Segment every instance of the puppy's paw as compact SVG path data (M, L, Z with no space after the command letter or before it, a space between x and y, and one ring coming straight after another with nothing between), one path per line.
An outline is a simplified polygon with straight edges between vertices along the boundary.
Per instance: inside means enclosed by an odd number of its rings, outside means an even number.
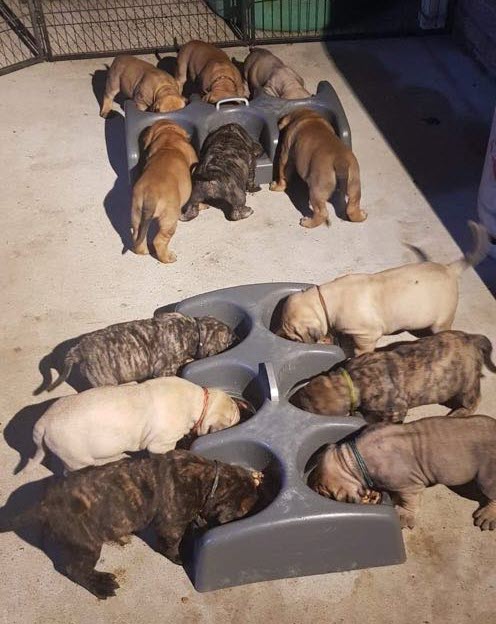
M115 595L115 591L120 587L114 575L110 573L94 571L91 576L88 586L88 588L98 599L104 600Z
M491 503L487 505L476 510L473 514L474 521L474 525L479 527L482 531L489 530L496 530L496 506Z
M247 191L250 193L255 193L262 190L260 185L254 186L256 185L247 187Z
M287 185L286 181L282 181L278 182L274 181L270 183L269 188L270 191L280 192L284 192L286 189Z
M252 214L253 214L253 209L247 206L245 206L242 208L233 210L230 214L230 220L235 221L244 219L248 217Z
M415 526L415 515L401 507L397 506L396 505L395 509L399 516L400 525L402 529L404 528L413 529Z
M148 245L144 241L143 243L139 245L135 245L133 248L133 252L136 254L141 255L148 255L149 253Z
M308 229L317 227L323 223L324 223L324 220L319 219L315 219L311 217L304 217L300 219L300 223L301 227L310 228Z
M167 264L168 263L173 263L177 261L177 257L175 253L171 251L170 251L165 254L163 254L157 255L158 260L163 263Z
M352 222L362 222L367 219L368 213L365 211L360 209L348 215L349 220Z

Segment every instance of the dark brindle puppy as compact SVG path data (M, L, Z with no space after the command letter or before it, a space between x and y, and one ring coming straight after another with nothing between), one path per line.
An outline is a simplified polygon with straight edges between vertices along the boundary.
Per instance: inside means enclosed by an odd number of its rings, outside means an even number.
M326 415L338 415L351 412L357 407L368 421L382 420L394 422L403 422L409 408L429 404L454 402L458 409L453 412L460 416L473 413L480 399L480 380L483 363L491 372L496 372L496 367L490 358L492 347L487 337L456 331L447 331L395 347L388 351L368 353L350 359L343 364L343 369L316 376L305 386L294 394L291 401L297 406L314 413Z
M154 318L121 323L84 335L66 354L61 376L47 388L50 392L68 378L74 365L78 364L81 372L93 387L108 385L116 385L133 381L142 381L149 378L175 375L181 366L194 359L200 359L223 352L235 342L235 334L226 324L212 317L195 318L176 313L158 313ZM38 393L45 389L44 384L35 392Z
M0 532L14 530L38 522L63 546L67 559L65 570L68 577L101 599L113 596L119 586L113 574L96 571L95 567L105 542L121 540L132 533L151 525L157 531L159 552L175 563L181 563L179 547L188 525L197 518L206 523L224 523L240 518L248 513L257 501L262 474L236 466L206 459L183 450L175 450L159 457L140 459L126 459L102 466L85 468L51 483L40 503L0 525Z
M252 139L243 127L238 124L232 123L220 127L208 135L202 147L198 164L192 175L193 188L191 198L183 209L181 221L188 221L198 216L200 204L206 203L217 200L228 205L230 211L229 216L230 220L238 220L246 218L252 214L253 210L246 205L246 191L253 192L261 190L255 183L255 177L256 159L263 153L263 149L259 143Z

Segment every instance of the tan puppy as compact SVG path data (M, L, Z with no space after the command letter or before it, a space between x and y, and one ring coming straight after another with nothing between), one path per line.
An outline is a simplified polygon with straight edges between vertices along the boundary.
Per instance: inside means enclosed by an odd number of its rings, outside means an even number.
M182 127L167 120L160 120L147 129L144 136L143 145L146 152L146 160L142 174L133 189L131 220L135 254L149 254L146 237L151 220L158 219L159 231L152 242L158 259L164 263L173 263L176 259L175 254L168 249L169 242L175 232L182 207L190 197L192 188L190 170L193 164L197 164L197 157L194 149L189 142L188 134Z
M479 415L467 417L431 417L404 424L377 424L366 427L352 440L346 439L340 444L331 444L320 458L309 478L309 485L320 494L343 502L358 503L380 503L380 492L388 491L394 499L402 527L413 528L424 488L438 484L455 487L475 480L488 502L473 513L474 524L482 530L496 530L496 419Z
M59 457L67 470L77 470L87 466L107 463L121 458L123 453L147 450L151 453L161 454L173 449L178 441L185 435L194 432L199 436L235 425L241 420L237 402L220 389L205 389L180 377L162 377L141 383L96 388L58 399L35 424L33 438L37 451L24 470L29 470L43 461L46 447Z
M174 78L167 73L140 59L126 55L119 55L114 60L107 73L105 92L100 114L104 119L110 113L115 96L120 92L128 98L132 98L139 110L150 110L154 112L167 112L183 108L186 104L186 99L181 96Z
M290 295L283 306L279 334L292 340L308 343L319 342L332 329L352 336L355 343L355 355L374 351L377 341L383 336L402 330L414 330L429 329L434 333L451 329L458 302L458 278L464 270L479 263L487 253L489 241L485 228L473 222L469 222L475 241L473 252L447 265L431 262L413 263L373 274L352 274L341 277L319 287L312 287L305 291Z
M311 95L304 87L304 80L292 69L287 66L276 56L269 51L261 48L250 48L250 53L244 62L243 70L245 79L247 80L252 96L257 89L261 88L263 92L271 96L287 99L298 99L311 97Z
M246 93L241 74L224 51L210 44L201 41L193 40L182 46L179 50L177 60L176 79L180 93L188 76L192 82L198 80L203 94L202 100L214 104L222 99L236 97L245 97Z
M279 129L286 129L282 140L276 179L270 186L271 191L285 191L287 186L287 178L291 176L293 167L308 186L313 217L305 217L300 220L300 225L309 228L317 227L325 222L329 225L329 216L326 204L336 187L337 178L347 179L346 192L348 198L346 213L350 221L357 222L365 220L368 214L360 209L361 189L358 163L352 151L342 143L335 133L330 123L318 113L310 109L301 108L279 119Z

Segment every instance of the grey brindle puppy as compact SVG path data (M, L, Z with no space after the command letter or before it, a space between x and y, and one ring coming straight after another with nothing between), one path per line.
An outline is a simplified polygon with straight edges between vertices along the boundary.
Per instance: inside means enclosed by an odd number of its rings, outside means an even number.
M309 486L322 495L344 502L376 504L380 501L380 492L387 491L392 495L402 528L413 528L424 489L434 485L459 486L475 480L487 500L473 514L474 524L482 530L496 530L496 421L488 416L478 415L466 417L433 417L421 419L404 425L380 423L364 427L354 439L346 439L338 444L331 444L319 459L315 468L309 477Z
M78 364L81 373L93 387L143 381L150 378L175 375L180 367L193 360L200 359L220 353L229 348L236 340L235 332L223 322L208 316L196 318L176 313L156 313L153 319L137 320L113 325L82 336L72 348L65 355L62 372L58 378L46 388L42 386L37 393L45 389L51 391L68 378L74 365Z

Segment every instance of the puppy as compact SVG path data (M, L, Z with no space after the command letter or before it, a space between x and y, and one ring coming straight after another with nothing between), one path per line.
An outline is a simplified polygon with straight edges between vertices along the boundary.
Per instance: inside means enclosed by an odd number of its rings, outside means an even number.
M382 491L388 491L395 501L402 527L413 528L422 493L425 488L438 484L457 486L476 480L483 494L490 500L473 513L474 524L482 530L494 530L496 526L496 421L490 417L477 415L464 418L429 417L402 425L380 423L366 427L351 442L345 440L338 444L331 444L319 460L309 479L310 486L320 494L345 502L378 502Z
M246 192L256 192L262 189L255 184L256 160L263 152L261 145L253 139L240 124L231 123L222 126L208 135L202 147L199 162L192 175L193 190L187 205L183 210L181 220L188 221L198 216L201 204L216 200L228 205L230 221L248 218L254 211L246 205Z
M51 482L41 502L26 511L0 524L0 532L14 530L39 522L66 550L66 573L69 578L87 589L101 600L114 595L119 586L113 574L94 570L104 543L121 540L132 533L153 525L158 537L157 550L174 563L181 564L179 548L186 529L196 518L204 522L223 524L242 517L250 511L258 500L258 490L264 475L237 466L205 459L183 450L176 450L155 458L126 459L104 466L87 468Z
M65 355L61 375L45 389L52 391L69 377L74 365L79 365L79 370L93 387L122 384L134 381L138 382L150 378L175 375L180 367L193 360L200 359L223 352L235 342L236 336L228 325L212 317L191 317L175 313L156 313L154 318L120 323L83 335L78 341ZM42 392L43 386L36 393Z
M292 402L304 410L319 414L335 416L350 413L359 407L366 420L384 420L402 423L410 408L429 404L453 402L459 407L452 414L465 415L474 412L480 400L480 381L483 363L491 372L496 372L496 366L491 360L492 346L487 337L458 331L447 331L394 347L387 351L364 354L346 361L341 369L316 376L292 397Z
M278 162L276 180L269 185L271 191L286 191L287 179L291 176L293 167L308 186L310 202L313 213L313 217L305 217L300 220L300 226L314 228L325 222L329 225L329 216L326 204L336 188L337 178L346 179L346 193L348 197L346 213L350 221L359 222L366 219L367 213L360 209L361 190L359 168L357 160L351 150L337 137L331 124L318 113L308 108L300 108L279 119L279 130L285 129L281 142L281 147Z
M132 98L139 110L150 110L154 112L166 112L181 109L186 105L186 99L181 96L174 78L167 73L140 59L127 55L119 55L114 60L107 73L105 90L100 115L105 118L111 111L114 98L120 92L127 98Z
M167 120L162 120L155 123L144 132L143 145L146 152L146 159L142 174L134 186L133 193L131 215L132 234L134 242L134 252L138 254L149 254L146 238L149 226L153 218L158 220L159 231L153 240L153 244L157 258L164 263L172 263L176 261L176 255L168 249L170 241L175 232L182 207L191 196L191 178L190 169L197 161L196 152L190 143L187 132L180 126Z
M447 265L432 262L414 263L373 274L353 274L341 277L319 287L312 287L305 291L289 296L283 306L280 328L277 333L289 339L307 343L319 342L331 329L352 336L355 344L355 355L374 351L377 341L383 336L402 330L414 330L429 329L434 333L450 329L453 322L458 301L458 278L468 267L477 265L486 255L489 245L488 235L484 227L473 222L469 222L475 241L474 250L462 258Z
M271 96L286 99L299 99L312 97L311 95L304 87L304 80L292 69L287 66L276 56L266 49L256 48L250 48L250 53L244 61L243 70L244 76L249 86L251 94L254 95L258 89Z
M177 57L176 79L179 90L181 92L188 76L192 82L198 81L203 95L202 100L214 104L225 98L242 97L246 95L245 88L241 74L231 61L226 53L213 45L197 40L193 40L182 46L179 50Z
M97 465L120 459L123 453L144 450L158 454L172 450L180 439L187 434L194 433L199 436L235 425L241 420L237 402L220 389L206 389L179 377L162 377L137 384L93 388L76 395L62 397L53 404L36 423L33 432L33 439L37 450L34 457L30 459L25 469L29 471L42 462L47 448L60 458L66 470L77 470L90 465Z

